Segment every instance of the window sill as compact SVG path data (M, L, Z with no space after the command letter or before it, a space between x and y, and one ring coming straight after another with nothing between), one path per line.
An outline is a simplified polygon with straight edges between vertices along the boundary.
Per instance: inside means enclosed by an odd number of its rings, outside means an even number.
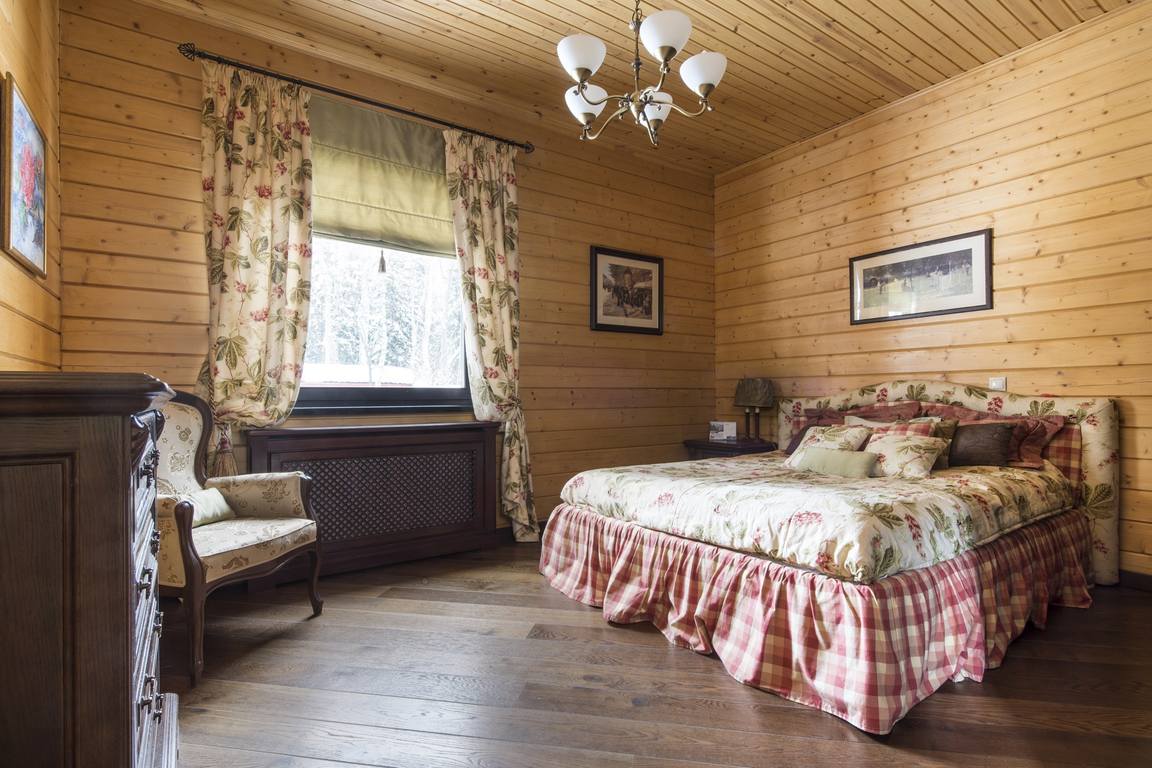
M304 417L394 415L429 413L472 413L472 405L440 404L408 405L391 404L387 405L298 405L292 409L289 418Z

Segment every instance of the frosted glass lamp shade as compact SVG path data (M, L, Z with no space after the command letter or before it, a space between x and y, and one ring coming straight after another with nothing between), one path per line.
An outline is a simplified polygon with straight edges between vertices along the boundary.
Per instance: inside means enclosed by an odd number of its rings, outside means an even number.
M658 61L666 64L686 45L692 30L692 25L688 16L680 11L664 10L647 17L642 22L640 28L641 41L649 53Z
M680 67L680 76L687 87L706 99L719 83L726 71L727 61L726 57L722 54L714 52L701 52L687 59Z
M598 117L605 107L605 103L592 104L585 100L600 101L606 98L607 92L601 87L594 84L585 84L585 94L581 94L578 87L569 88L565 94L565 103L573 115L583 126L588 126Z
M573 34L562 39L557 46L558 57L563 67L576 82L584 82L594 74L601 67L606 55L606 46L602 41L592 35L584 34Z
M644 110L644 114L647 122L653 131L658 131L660 126L667 118L671 110L672 96L668 93L656 91L651 94L652 101L645 105Z

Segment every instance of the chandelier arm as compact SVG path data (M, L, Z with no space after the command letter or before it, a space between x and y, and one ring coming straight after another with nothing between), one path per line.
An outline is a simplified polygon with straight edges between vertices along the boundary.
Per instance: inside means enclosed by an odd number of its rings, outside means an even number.
M623 105L605 119L599 128L593 132L586 127L583 135L588 140L596 140L610 123L615 119L623 115L629 109L628 105Z
M608 95L599 100L591 100L586 95L586 87L587 83L580 83L578 89L581 96L585 102L593 106L601 105L613 100L626 100L631 98L632 94L613 95Z
M708 111L711 111L711 105L706 100L702 100L700 108L696 112L691 112L673 103L668 104L672 109L688 117L694 117L699 116Z
M662 91L669 69L666 63L661 67L660 75L658 83L654 87L654 91Z

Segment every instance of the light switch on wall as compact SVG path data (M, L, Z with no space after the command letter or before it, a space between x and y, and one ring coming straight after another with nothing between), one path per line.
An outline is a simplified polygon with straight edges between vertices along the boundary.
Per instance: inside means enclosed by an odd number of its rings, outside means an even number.
M1006 377L990 377L988 381L988 389L996 391L1006 391Z

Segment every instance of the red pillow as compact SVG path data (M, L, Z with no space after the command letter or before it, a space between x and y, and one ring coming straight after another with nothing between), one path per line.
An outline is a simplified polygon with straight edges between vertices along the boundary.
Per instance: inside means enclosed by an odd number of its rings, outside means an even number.
M873 421L906 421L918 415L920 410L920 403L916 401L900 401L893 403L880 403L858 407L843 411L828 409L805 409L804 413L806 424L835 425L843 425L846 416L853 416Z
M956 419L960 421L975 421L993 418L1001 418L999 414L974 410L963 406L931 402L924 402L921 408L921 415L928 416L936 416L948 419Z
M1062 416L1054 415L1041 417L1029 417L1020 421L1014 434L1014 442L1019 439L1018 459L1009 462L1009 466L1038 469L1043 468L1043 450L1064 426L1066 419Z

